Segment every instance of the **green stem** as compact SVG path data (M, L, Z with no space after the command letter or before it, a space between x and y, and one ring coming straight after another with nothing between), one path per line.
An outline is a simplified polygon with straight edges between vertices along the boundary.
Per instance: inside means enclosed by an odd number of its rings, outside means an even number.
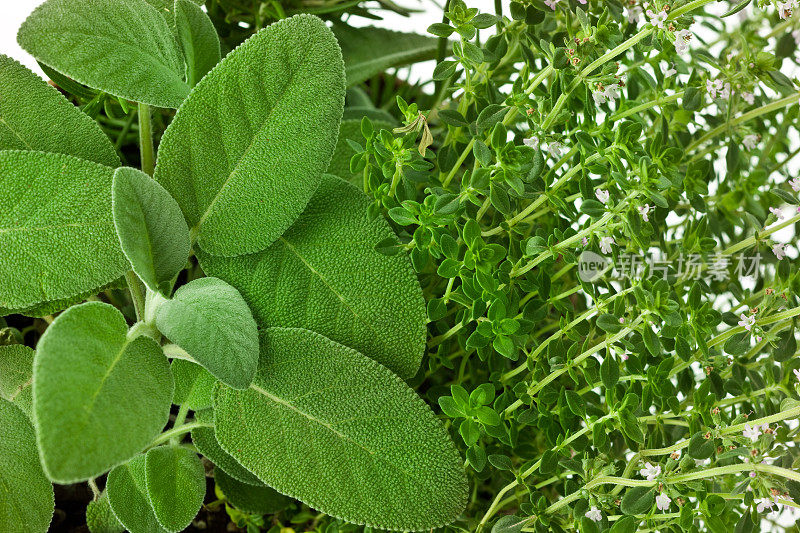
M191 431L194 429L205 427L213 427L213 424L196 421L192 421L173 428L162 433L157 437L153 441L148 447L148 449L152 448L171 440L175 437L182 435Z
M141 321L144 317L145 305L145 300L143 286L136 274L132 271L129 271L124 275L130 292L133 303L137 321Z
M189 409L188 402L184 402L180 407L173 424L173 428L179 428L183 426ZM180 434L176 434L171 438L171 442L174 446L178 444L180 440Z
M155 164L155 159L153 139L151 111L150 106L146 104L138 103L139 135L139 139L141 159L141 165L142 171L151 176L153 175Z

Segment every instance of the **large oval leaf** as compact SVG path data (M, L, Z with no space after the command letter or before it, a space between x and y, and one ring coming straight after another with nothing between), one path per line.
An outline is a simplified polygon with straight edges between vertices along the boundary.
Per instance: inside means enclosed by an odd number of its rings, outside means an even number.
M264 486L255 486L239 482L219 468L215 468L214 477L217 487L221 490L226 500L237 508L247 512L262 515L275 513L289 506L291 500L270 487Z
M160 524L157 519L147 493L146 476L146 462L145 455L138 455L126 463L116 467L107 476L106 489L110 505L114 514L130 533L162 533L166 531Z
M0 398L16 404L26 415L31 416L33 363L35 354L34 350L24 345L14 344L16 345L0 346Z
M124 167L115 170L112 186L112 209L114 223L123 252L130 262L134 271L151 291L167 294L171 292L173 278L183 269L187 262L191 246L188 228L177 203L161 185L143 172L134 168Z
M424 349L426 314L421 289L406 255L385 256L374 250L377 243L395 235L382 217L370 222L366 211L370 201L363 193L336 177L325 175L307 208L295 224L273 245L261 253L233 258L223 258L197 253L206 273L225 279L240 290L261 327L300 327L312 330L371 357L404 378L412 377L418 369Z
M178 289L172 299L162 301L156 304L155 321L158 328L168 339L182 348L198 363L208 370L214 377L235 388L244 389L250 385L257 368L259 355L258 328L250 310L240 294L234 287L219 279L210 277L195 280Z
M223 470L231 477L247 485L260 486L264 484L253 474L240 465L237 461L221 448L214 433L213 424L213 409L207 409L195 413L196 420L209 423L209 426L196 428L191 431L192 442L200 453L215 465L215 470Z
M298 15L278 22L260 31L228 55L196 86L163 136L155 176L178 201L189 224L197 232L199 245L209 253L230 256L256 252L265 248L286 230L304 209L333 153L344 101L344 69L340 51L330 30L317 17Z
M189 87L183 80L184 67L176 41L166 22L156 9L143 0L48 0L33 12L21 26L17 37L19 44L39 61L80 83L122 98L166 108L177 108L189 92Z
M7 401L0 399L0 476L0 531L7 533L28 533L47 532L54 512L54 496L52 486L43 473L37 452L34 429L26 416L19 408Z
M188 526L200 510L205 494L205 477L204 468L198 456L192 451L183 447L170 445L153 448L147 452L145 464L146 482L148 497L158 521L164 529L173 533L183 530Z
M222 386L215 396L215 430L218 441L227 452L266 483L280 492L292 496L325 513L355 523L396 530L427 530L454 521L466 504L467 484L461 458L444 427L429 408L405 383L383 366L357 352L310 331L299 329L270 328L263 334L260 368L250 390L239 391Z
M95 121L70 102L57 90L31 71L7 56L0 54L0 150L12 149L62 153L114 167L121 163L114 147Z
M130 267L121 251L112 220L110 194L113 169L66 155L31 151L0 151L0 206L0 261L0 306L12 309L28 308L44 302L69 298L106 285L122 276Z
M39 342L34 364L33 385L33 409L39 449L45 471L51 480L61 483L71 483L97 476L137 454L157 435L167 422L173 391L173 384L168 362L158 344L151 337L141 336L130 339L127 335L128 327L122 314L111 305L98 302L89 302L66 310L47 329Z
M214 26L208 15L194 1L186 0L176 0L174 4L176 32L185 58L187 83L192 87L221 60L220 40Z

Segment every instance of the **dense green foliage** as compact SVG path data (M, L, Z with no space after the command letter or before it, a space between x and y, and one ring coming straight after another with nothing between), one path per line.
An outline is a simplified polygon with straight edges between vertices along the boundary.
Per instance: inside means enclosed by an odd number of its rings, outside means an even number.
M798 296L796 232L800 227L800 179L796 176L799 30L790 2L714 6L710 0L647 3L580 0L513 0L483 12L461 0L450 0L426 37L359 25L384 10L409 13L391 1L283 0L48 0L24 22L18 37L61 93L9 58L0 55L0 205L0 362L0 494L0 531L45 531L54 506L51 483L88 482L94 496L85 513L89 531L177 532L220 510L248 533L418 531L517 533L524 532L751 531L793 527L791 509L800 507ZM435 57L433 78L414 85L398 67Z

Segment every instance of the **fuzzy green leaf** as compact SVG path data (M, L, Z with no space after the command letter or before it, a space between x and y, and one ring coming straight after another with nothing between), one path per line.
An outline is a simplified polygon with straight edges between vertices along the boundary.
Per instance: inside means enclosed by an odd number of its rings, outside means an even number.
M347 74L347 86L354 86L388 69L436 58L438 39L411 33L403 33L375 27L363 27L355 28L343 23L334 23L333 31L341 47Z
M200 79L216 65L221 60L220 41L212 22L208 16L195 2L188 0L176 0L174 6L175 23L177 35L184 54L186 65L186 78L189 86L194 87Z
M0 205L5 206L0 211L0 268L0 306L15 309L31 308L39 303L69 298L99 288L121 277L130 267L121 251L112 220L110 192L113 172L111 168L65 155L30 151L0 151Z
M147 493L146 478L146 464L145 455L138 455L128 462L113 469L108 475L106 483L106 488L110 504L114 514L130 533L165 533L165 529L159 524L149 500Z
M181 287L170 300L165 300L158 306L155 317L157 327L168 339L182 348L219 380L234 388L245 389L250 385L257 368L259 355L258 328L249 308L236 289L222 280L210 277L195 280Z
M0 346L0 398L13 403L30 417L32 405L32 384L33 364L35 352L27 346L17 344L6 346Z
M198 235L198 244L208 253L231 256L260 251L270 245L289 227L305 208L333 154L344 102L344 69L340 52L330 31L318 17L299 15L278 22L260 31L228 55L194 89L163 136L155 176L178 202L189 224Z
M188 94L189 87L183 80L183 65L176 41L166 22L156 9L143 0L48 0L32 13L20 28L17 38L20 45L38 60L78 82L118 97L159 107L177 108Z
M145 477L147 494L159 524L168 531L173 533L184 530L197 514L202 504L205 494L205 477L204 468L198 456L191 450L178 446L159 446L148 451L145 457Z
M252 473L239 464L237 461L221 448L216 438L212 427L201 427L192 430L191 435L193 443L201 454L215 464L217 470L223 470L230 476L239 481L248 485L259 486L263 486L263 483ZM213 413L211 409L196 413L196 417L199 421L213 423Z
M86 513L86 523L88 528L91 533L122 533L125 529L114 514L108 499L107 492L105 492L96 500L90 501L87 506Z
M43 473L36 447L36 438L31 423L20 409L10 402L0 399L0 478L0 531L7 533L35 533L48 531L54 510L54 496L52 486Z
M211 407L213 399L213 391L217 381L207 370L198 364L177 358L170 364L175 387L172 403L179 405L187 404L188 408L194 411Z
M308 330L285 328L270 328L263 333L259 371L250 390L240 391L220 386L215 396L215 428L218 441L225 450L270 486L327 514L352 522L384 529L425 530L450 523L462 512L466 503L467 485L461 458L444 427L431 410L405 383L384 367L359 353Z
M337 342L353 348L384 365L405 379L413 376L418 369L424 349L426 330L426 311L418 282L406 255L384 256L374 249L375 244L394 235L383 217L370 221L365 212L371 201L354 187L333 176L325 175L306 210L294 226L269 248L261 253L233 258L223 258L197 253L206 273L224 279L240 290L261 327L300 327L316 331Z
M119 166L120 161L114 147L95 121L70 102L58 91L28 69L9 57L0 54L0 150L31 150L66 154L113 167Z
M286 508L292 500L269 487L265 486L255 486L242 483L230 476L217 467L214 471L214 478L218 488L222 491L226 499L235 507L247 512L262 515L275 513Z
M71 483L95 477L137 454L157 435L167 422L173 390L173 385L168 363L160 347L152 338L144 336L127 338L128 327L122 314L110 305L98 302L89 302L66 310L47 329L39 342L34 363L33 388L33 411L42 463L49 478L59 483Z
M133 168L125 167L115 170L112 186L112 208L114 223L121 246L134 271L150 290L167 294L171 291L172 279L185 267L190 251L190 237L188 228L177 203L160 184L141 171Z
M621 502L620 507L621 512L626 515L638 515L647 513L653 506L655 499L655 487L637 487L628 488Z

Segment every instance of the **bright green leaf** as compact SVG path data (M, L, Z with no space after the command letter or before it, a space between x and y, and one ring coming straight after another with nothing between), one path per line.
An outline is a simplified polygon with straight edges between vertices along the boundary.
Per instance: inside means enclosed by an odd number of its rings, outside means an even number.
M35 351L24 345L15 344L6 346L0 346L0 398L13 403L30 417L32 405L32 386L33 363Z
M257 33L223 59L221 63L199 83L181 107L162 138L155 177L178 201L189 224L198 234L199 246L209 253L229 256L257 252L273 243L300 215L317 186L320 175L327 167L334 150L345 95L343 63L333 35L321 20L307 15L299 15L275 23Z
M177 203L161 185L146 174L134 168L125 167L115 170L112 186L112 208L114 223L122 249L139 278L153 291L168 294L171 289L173 278L185 267L190 251L190 238L188 228Z
M630 515L635 515L644 514L650 511L655 501L655 487L637 487L628 488L620 504L620 509L623 514Z
M65 155L30 151L0 151L0 205L4 206L0 211L0 268L0 306L15 309L31 307L43 302L68 298L99 288L121 277L130 268L120 249L112 219L110 192L113 172L111 168Z
M261 515L273 514L287 507L292 502L289 498L266 486L254 486L240 482L217 467L214 471L214 476L217 486L223 493L225 497L233 506L244 511Z
M213 399L213 391L217 381L205 368L192 362L180 359L174 359L171 364L171 369L175 385L175 389L172 403L179 405L187 404L188 408L195 411L211 407Z
M34 365L33 394L33 410L39 448L45 471L52 480L62 483L71 483L95 477L137 454L157 435L167 422L173 390L173 385L168 363L161 349L153 339L145 336L128 338L126 320L113 306L98 302L90 302L66 310L48 327L38 344Z
M57 90L31 71L7 56L0 54L0 149L32 150L67 154L116 168L120 163L119 158L109 139L92 119L69 101Z
M266 483L283 493L299 499L315 509L350 522L388 529L419 530L434 528L452 522L464 509L468 490L462 460L443 426L430 409L407 385L384 367L355 351L307 330L271 328L264 333L259 371L250 389L242 392L221 386L215 397L216 435L223 448Z
M426 312L418 281L405 254L385 256L373 249L375 244L394 234L383 218L370 221L365 212L371 200L354 187L335 177L325 175L307 209L294 226L272 246L259 254L233 258L223 258L197 253L204 271L227 281L239 289L252 310L260 327L301 327L313 330L376 360L404 378L412 377L418 369L424 349Z
M237 461L221 448L216 438L212 427L202 427L191 430L192 441L202 455L215 464L217 470L223 470L230 476L239 481L248 485L262 486L263 484L255 475L240 465ZM196 413L196 417L199 421L213 423L213 414L210 409L207 411L203 411Z
M158 522L166 530L174 533L185 529L196 516L202 505L206 489L204 468L198 456L190 449L177 446L159 446L148 451L145 457L145 475L147 494Z
M138 455L125 464L116 467L107 475L106 488L110 504L114 514L130 533L162 533L166 531L157 520L147 494L145 455Z
M188 94L189 87L183 80L183 67L178 47L173 35L164 19L155 8L143 0L48 0L32 13L22 25L17 36L19 44L39 61L80 83L125 99L165 108L177 108Z
M54 496L52 486L43 473L36 447L36 439L32 425L23 412L10 402L0 399L0 478L0 530L4 533L35 533L48 531L54 509Z
M114 514L108 499L107 492L103 492L97 500L93 500L88 503L86 511L86 523L88 528L91 533L122 533L125 529Z
M165 300L158 305L155 317L157 327L169 340L182 348L219 380L235 388L244 389L249 386L256 371L259 355L258 328L249 308L236 289L222 280L210 277L195 280L179 288L171 299Z
M194 87L200 79L216 65L221 60L220 41L212 22L204 11L195 2L188 0L176 0L174 6L175 25L179 41L183 51L186 64L186 79L190 87Z

